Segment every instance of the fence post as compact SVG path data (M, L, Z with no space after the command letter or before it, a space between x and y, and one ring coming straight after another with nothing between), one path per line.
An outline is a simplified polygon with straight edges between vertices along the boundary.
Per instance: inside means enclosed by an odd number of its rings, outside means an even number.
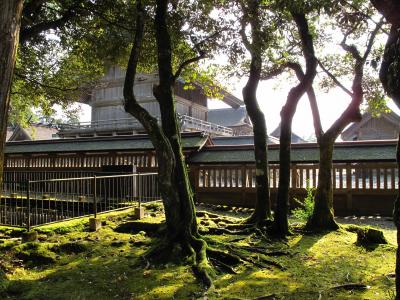
M27 191L26 189L27 195L28 207L28 211L27 228L28 232L30 231L31 227L31 207L30 190L30 182L28 179L26 183L27 185Z
M138 199L138 207L140 211L141 209L141 203L142 193L143 189L142 191L142 186L143 182L141 182L141 177L142 176L138 175L139 192Z
M351 165L350 163L346 163L346 207L348 211L352 211L353 207L352 202L352 195L353 191L352 186L352 176L351 171L352 173Z
M93 183L94 189L94 218L97 219L97 182L96 175L94 175L94 185Z

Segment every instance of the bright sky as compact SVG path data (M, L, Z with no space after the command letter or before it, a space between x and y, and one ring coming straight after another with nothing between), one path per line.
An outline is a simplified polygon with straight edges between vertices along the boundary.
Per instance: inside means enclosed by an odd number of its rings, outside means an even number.
M259 86L257 95L259 104L265 115L268 133L270 133L280 124L280 112L282 107L286 101L287 95L291 87L284 83L280 84L281 88L277 87L277 82L271 81L266 82L261 82ZM335 88L328 93L324 93L320 91L316 91L317 100L320 112L322 125L325 131L340 116L350 102L350 97L339 88ZM304 138L308 138L314 135L313 120L307 96L303 96L298 105L296 113L293 120L292 129L295 133ZM247 79L243 79L234 86L230 87L234 95L242 99L241 91ZM228 107L222 101L214 100L209 102L209 108L217 108ZM391 102L387 105L398 114L400 114L400 110Z

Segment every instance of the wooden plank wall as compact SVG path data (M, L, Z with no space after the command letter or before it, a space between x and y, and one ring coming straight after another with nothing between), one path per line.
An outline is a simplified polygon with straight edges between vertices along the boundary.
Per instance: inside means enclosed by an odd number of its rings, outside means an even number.
M345 163L333 165L332 178L334 197L334 207L337 214L342 215L357 214L355 215L371 214L392 215L393 203L397 193L398 184L396 163ZM203 203L249 207L253 207L255 202L255 170L254 165L205 165L201 166L192 166L191 169L197 201ZM296 207L294 199L303 200L306 194L306 186L316 188L318 183L318 164L297 164L292 165L290 183L290 198L292 207ZM279 165L270 165L270 178L271 198L274 204L277 191L279 176Z

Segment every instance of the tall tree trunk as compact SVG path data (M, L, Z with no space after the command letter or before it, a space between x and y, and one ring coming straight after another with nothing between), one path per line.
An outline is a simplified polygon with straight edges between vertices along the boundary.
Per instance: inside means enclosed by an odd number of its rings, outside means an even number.
M263 113L259 107L257 101L255 94L256 90L251 90L251 83L249 78L249 82L243 90L243 97L246 107L248 113L253 125L254 141L255 166L256 168L256 200L255 209L253 213L247 221L249 223L253 223L260 224L264 223L266 219L271 219L271 207L269 181L269 171L267 149L267 135L265 118Z
M389 36L385 46L385 50L380 70L380 79L386 92L394 101L399 108L400 106L400 2L397 0L370 0L375 7L386 19L391 24L391 28ZM400 300L400 188L399 190L394 204L393 219L397 229L396 270L396 300ZM397 147L398 181L400 187L400 135L399 135Z
M290 153L291 149L292 121L299 100L310 87L316 74L317 61L314 55L313 39L309 29L307 20L305 15L300 13L292 13L293 18L296 23L302 44L302 49L306 62L306 71L304 77L296 87L292 88L288 95L287 101L282 109L281 114L280 152L279 153L280 164L279 169L279 184L274 222L275 232L278 236L283 237L289 233L288 218L289 201L290 167L291 158Z
M321 137L319 144L320 159L319 162L318 185L314 200L315 203L314 208L314 212L309 221L310 226L315 227L320 227L324 229L330 229L335 230L339 227L334 220L333 205L332 169L333 150L334 140L325 137Z
M156 38L158 49L159 83L154 89L154 95L159 102L162 119L162 128L157 124L157 120L138 104L133 92L133 86L143 37L144 23L144 11L140 1L138 0L135 39L128 64L124 88L125 109L141 122L148 133L156 150L159 167L159 180L165 211L167 230L163 244L156 248L147 255L150 259L158 259L162 257L170 258L177 255L176 249L181 249L181 256L190 256L196 276L208 287L212 286L212 281L209 275L209 267L206 254L207 245L198 233L194 204L184 160L178 123L176 119L174 99L172 90L173 78L171 63L171 44L167 24L167 11L168 1L162 0L157 0L155 23Z
M193 196L181 144L181 135L175 107L175 101L173 95L174 75L172 71L171 48L171 42L167 22L167 11L168 1L162 0L157 0L157 6L155 20L155 27L158 52L159 84L154 89L154 94L160 105L162 127L165 134L171 145L174 156L176 161L175 168L171 170L174 183L180 198L180 217L175 220L175 227L170 234L174 234L176 238L190 241L194 236L198 236Z
M256 201L254 213L246 220L246 223L253 223L261 225L265 223L266 219L271 219L271 207L269 183L269 174L267 150L267 135L266 124L264 115L259 106L256 95L261 73L262 65L262 50L265 46L265 42L262 37L260 17L260 2L257 0L248 0L247 5L242 5L243 13L243 19L241 31L242 39L245 46L250 53L251 59L249 74L249 78L242 92L245 105L253 126L254 140L254 147L256 174ZM252 43L248 40L245 29L247 24L250 24Z
M351 97L351 101L346 109L342 114L331 126L326 132L319 135L318 142L320 149L320 158L318 184L313 213L306 225L307 229L314 231L335 230L339 228L334 220L333 207L332 170L333 149L335 141L346 126L353 122L359 122L361 119L360 106L363 100L364 91L362 86L364 73L364 66L371 51L375 38L381 27L382 22L379 22L371 33L367 42L367 46L365 52L361 54L355 45L350 45L346 44L347 34L341 44L342 48L354 58L354 75L351 92L346 89L346 91ZM323 70L335 81L338 81L333 75L322 66ZM311 94L312 103L314 101Z
M4 150L6 137L8 114L10 102L10 93L16 58L17 48L19 39L19 35L23 2L22 0L2 0L0 3L0 139L1 137L0 146L0 183L2 183L3 176Z
M397 232L397 240L396 261L395 274L396 274L395 278L396 292L396 300L400 300L400 191L398 191L396 199L394 204L393 217L394 222L396 226ZM400 134L399 134L396 153L397 163L398 186L400 187Z

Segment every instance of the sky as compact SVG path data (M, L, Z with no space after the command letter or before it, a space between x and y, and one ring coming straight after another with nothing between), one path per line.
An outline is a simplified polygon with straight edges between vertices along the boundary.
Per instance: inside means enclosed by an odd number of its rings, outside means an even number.
M261 82L258 89L257 95L260 107L264 113L266 120L268 133L270 133L280 124L280 112L282 107L286 101L287 95L291 87L287 83L283 82L270 81L268 82ZM323 129L327 130L332 123L337 119L346 108L351 101L350 97L339 88L334 88L328 94L317 90L316 93ZM297 108L292 125L292 131L302 137L308 139L314 135L314 130L312 116L307 96L303 96L299 102ZM246 82L245 78L230 88L233 94L241 99L241 90ZM217 108L228 107L222 101L218 100L209 101L209 108ZM391 102L387 106L400 115L400 110Z

